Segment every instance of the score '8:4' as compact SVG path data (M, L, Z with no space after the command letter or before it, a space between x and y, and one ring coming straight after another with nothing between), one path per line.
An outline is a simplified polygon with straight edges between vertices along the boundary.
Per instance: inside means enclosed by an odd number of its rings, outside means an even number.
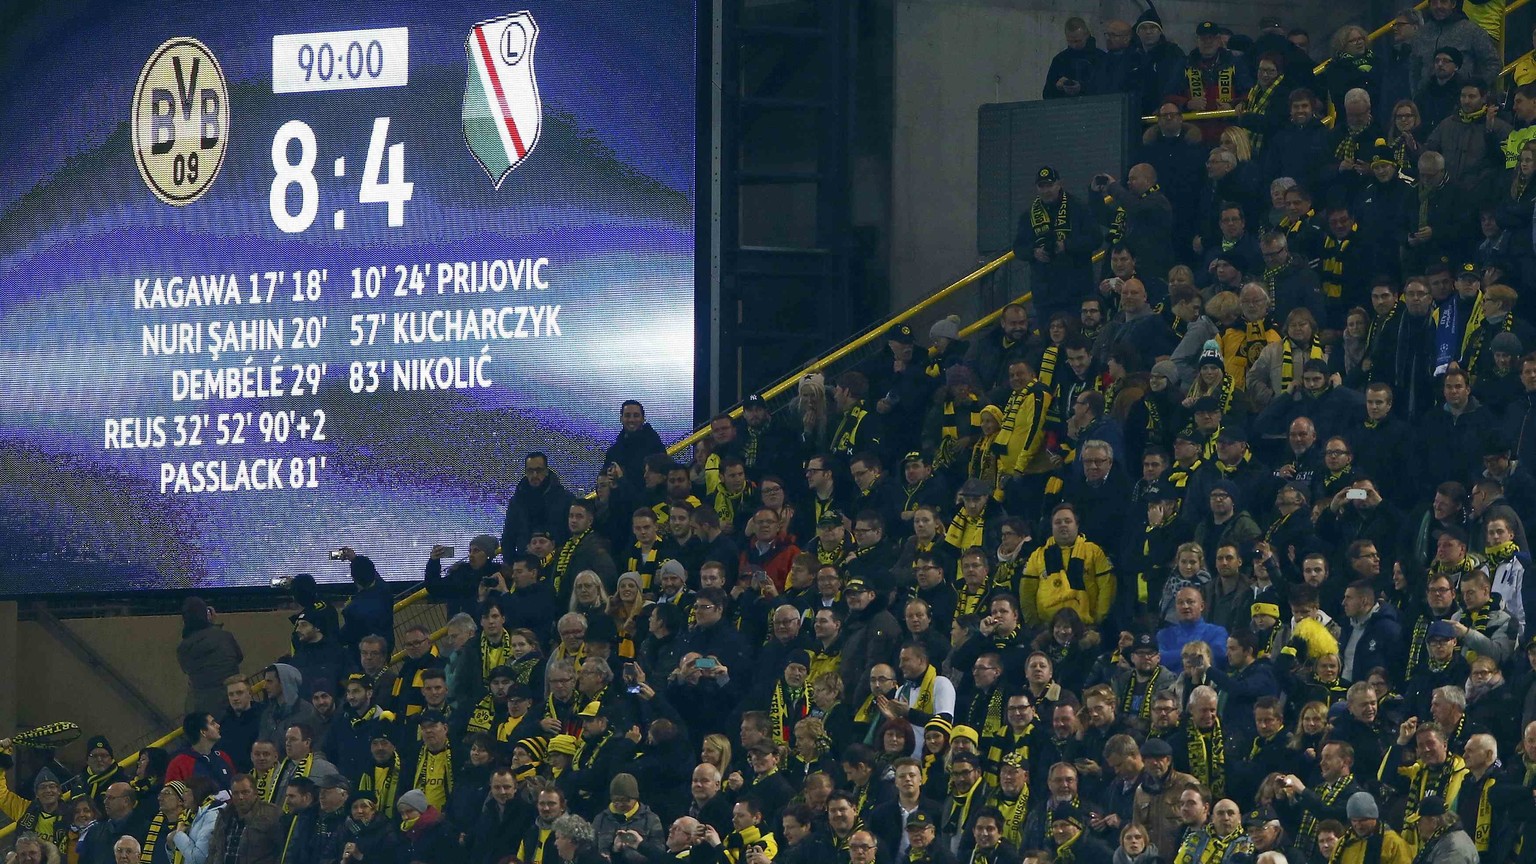
M316 139L312 127L300 120L289 120L278 129L272 142L271 157L275 173L269 193L269 207L273 223L284 233L301 233L309 228L317 216L319 205L319 188L313 171L318 154ZM373 123L359 195L360 203L384 203L388 205L388 226L401 227L404 223L404 204L412 198L414 184L404 180L405 166L404 142L388 145L388 181L381 181L390 117L376 117ZM288 212L287 192L291 185L297 185L302 193L297 214ZM299 158L297 164L288 162L288 148L291 141L299 142Z

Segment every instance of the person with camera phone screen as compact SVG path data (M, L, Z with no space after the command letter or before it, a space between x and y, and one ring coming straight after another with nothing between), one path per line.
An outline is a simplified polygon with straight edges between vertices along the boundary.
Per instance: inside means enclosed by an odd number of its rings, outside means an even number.
M492 535L482 534L470 541L467 557L457 560L443 572L443 560L454 558L456 546L437 544L431 548L425 570L426 592L432 600L446 604L448 618L462 612L477 618L477 604L480 598L482 581L489 578L501 580L499 565L494 559L499 549L499 541Z

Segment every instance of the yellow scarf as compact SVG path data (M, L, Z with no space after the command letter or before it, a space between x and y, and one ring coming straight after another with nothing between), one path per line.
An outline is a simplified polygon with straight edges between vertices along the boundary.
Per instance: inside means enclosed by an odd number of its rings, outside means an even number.
M1187 730L1187 751L1191 774L1209 787L1215 797L1223 797L1225 792L1225 742L1219 716L1211 730L1201 731L1190 721Z
M1205 110L1214 110L1218 104L1231 104L1234 100L1235 65L1230 62L1216 70L1216 86L1217 94L1214 106L1208 102ZM1188 85L1190 99L1205 99L1205 79L1199 67L1192 65L1186 65L1185 74Z
M794 723L808 715L809 707L804 688L791 690L781 676L773 690L770 708L771 724L777 743L785 746L789 743Z
M1295 379L1293 361L1293 342L1288 336L1282 343L1281 384L1279 393L1287 393L1291 391L1293 382ZM1320 339L1314 333L1307 351L1308 359L1323 359L1323 349Z
M590 528L570 538L563 544L558 554L555 571L554 588L557 595L560 593L573 557L579 545L591 532Z
M918 712L925 714L932 714L934 706L934 683L936 679L936 668L930 663L924 672L918 687L918 698L916 703L911 707ZM904 683L904 687L910 687Z
M985 512L982 516L971 517L962 509L951 522L945 534L945 542L962 552L972 547L983 545L986 522Z
M1038 196L1032 203L1030 212L1031 222L1035 237L1034 246L1054 253L1054 248L1049 248L1052 239L1064 242L1070 233L1068 214L1068 195L1063 191L1057 204L1054 216L1050 213L1046 203Z
M377 809L391 819L395 817L395 800L397 795L401 766L400 756L396 752L390 765L382 766L375 764L371 770L364 773L358 782L358 791L374 792Z

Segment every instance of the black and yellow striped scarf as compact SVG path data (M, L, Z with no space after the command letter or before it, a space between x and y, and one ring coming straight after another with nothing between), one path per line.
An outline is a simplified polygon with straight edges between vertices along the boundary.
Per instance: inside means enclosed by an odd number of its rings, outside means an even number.
M961 436L958 427L956 403L951 399L944 402L943 413L943 423L941 427L941 435L946 438L958 440ZM971 393L966 404L966 412L968 416L969 430L980 429L982 404L978 395Z
M503 664L512 657L510 642L510 632L504 629L499 640L493 644L488 636L483 633L480 637L480 644L482 683L488 685L492 670Z
M1218 105L1233 103L1235 94L1235 65L1230 61L1216 70L1216 97L1213 104L1208 98L1205 110L1215 110ZM1204 76L1199 66L1187 65L1185 71L1190 99L1206 99L1206 88Z
M1044 435L1052 400L1050 392L1037 381L1031 381L1023 389L1012 391L1003 410L1003 425L991 447L1000 455L1010 448L1015 434L1024 435L1023 452L1039 449ZM1028 465L1007 466L1013 471L1022 472Z
M1491 336L1489 339L1475 338L1468 340L1468 354L1466 364L1467 371L1473 374L1477 374L1480 357L1484 344L1491 344ZM1499 332L1511 332L1513 327L1515 317L1513 312L1507 312L1500 325L1494 325ZM1483 318L1485 324L1487 319Z
M1456 116L1458 121L1464 124L1470 125L1483 120L1487 112L1487 107L1485 106L1473 112L1468 112L1457 109Z
M965 510L961 509L950 523L945 535L945 542L963 553L968 548L983 545L986 525L986 514L974 517L969 516Z
M1000 469L1000 459L995 447L996 436L987 436L976 441L972 446L970 456L967 461L966 477L982 480L991 487L993 499L1001 501L1002 497L1002 473Z
M973 590L963 582L957 596L956 617L974 614L980 614L984 599L988 592L988 585L984 584Z
M168 841L170 836L165 836L166 822L165 814L157 811L148 827L146 836L141 846L140 864L152 864L157 847L163 839ZM174 827L170 830L174 831Z
M1138 675L1133 671L1127 683L1120 707L1121 715L1127 717L1138 717L1150 723L1152 706L1159 681L1164 670L1159 664L1144 685L1140 681ZM1141 698L1140 705L1136 706L1136 698L1139 693Z
M1415 825L1419 819L1418 808L1423 798L1429 795L1439 796L1442 801L1446 800L1446 792L1452 779L1460 772L1464 770L1464 762L1461 757L1452 753L1447 755L1446 761L1434 767L1424 766L1414 775L1409 785L1403 820L1405 829ZM1448 744L1454 737L1447 733Z
M377 809L392 820L396 817L395 802L399 789L399 782L401 771L401 760L397 752L389 765L374 764L371 769L363 773L358 783L358 791L374 793Z
M1216 398L1223 415L1231 411L1236 392L1235 380L1232 375L1224 373L1220 383L1209 388L1205 387L1198 377L1191 386L1189 394L1197 398L1208 396Z
M1225 792L1226 768L1225 740L1219 716L1211 729L1202 731L1191 721L1187 728L1187 751L1190 774L1205 784L1216 798L1223 797Z
M1063 191L1056 206L1056 213L1052 215L1043 199L1038 197L1034 199L1030 211L1031 224L1035 237L1033 246L1055 252L1051 244L1052 239L1065 242L1070 233L1068 213L1068 195Z
M1315 848L1316 833L1319 820L1310 807L1303 811L1298 832L1298 848ZM1345 789L1355 781L1351 772L1331 782L1320 785L1315 791L1322 804L1331 805ZM1302 841L1308 841L1306 846L1301 845ZM1341 839L1340 848L1344 845Z
M1261 117L1265 114L1273 97L1278 91L1285 79L1285 75L1279 75L1267 88L1257 83L1251 88L1247 100L1246 112ZM1251 145L1255 155L1260 151L1264 138L1264 133L1249 129Z
M790 743L794 724L809 715L809 706L804 688L791 689L781 677L773 689L770 707L770 720L775 740L783 746Z
M1290 391L1295 378L1293 355L1294 344L1288 336L1282 342L1281 382L1280 393L1285 393ZM1315 359L1320 360L1324 358L1322 342L1315 333L1307 349L1307 359Z
M636 572L641 578L642 590L647 591L651 590L659 565L659 544L653 544L649 550L641 550L638 543L631 546L626 564L628 572ZM719 512L718 496L724 489L723 483L717 491L717 498L716 511ZM729 524L730 521L723 513L720 517L722 524Z
M557 596L561 593L573 557L582 540L592 532L590 528L571 537L564 543L559 551L557 559L553 586Z
M1323 243L1320 265L1323 274L1322 289L1324 296L1331 299L1340 299L1342 295L1345 256L1354 240L1358 229L1358 224L1352 224L1348 236L1340 240L1330 231L1326 236Z
M718 516L722 525L729 525L733 524L740 509L747 505L749 497L753 490L750 484L744 485L741 491L733 496L722 483L715 490L712 507ZM655 549L651 552L654 569L654 559ZM649 580L644 583L649 587Z

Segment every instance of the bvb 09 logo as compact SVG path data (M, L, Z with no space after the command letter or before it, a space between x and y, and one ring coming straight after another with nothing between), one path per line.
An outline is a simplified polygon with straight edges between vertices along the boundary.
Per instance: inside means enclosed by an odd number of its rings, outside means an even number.
M136 164L145 183L160 200L181 207L201 197L210 187L218 173L227 150L230 121L228 83L213 53L197 39L179 36L160 44L142 69L135 90L132 114L132 140Z

